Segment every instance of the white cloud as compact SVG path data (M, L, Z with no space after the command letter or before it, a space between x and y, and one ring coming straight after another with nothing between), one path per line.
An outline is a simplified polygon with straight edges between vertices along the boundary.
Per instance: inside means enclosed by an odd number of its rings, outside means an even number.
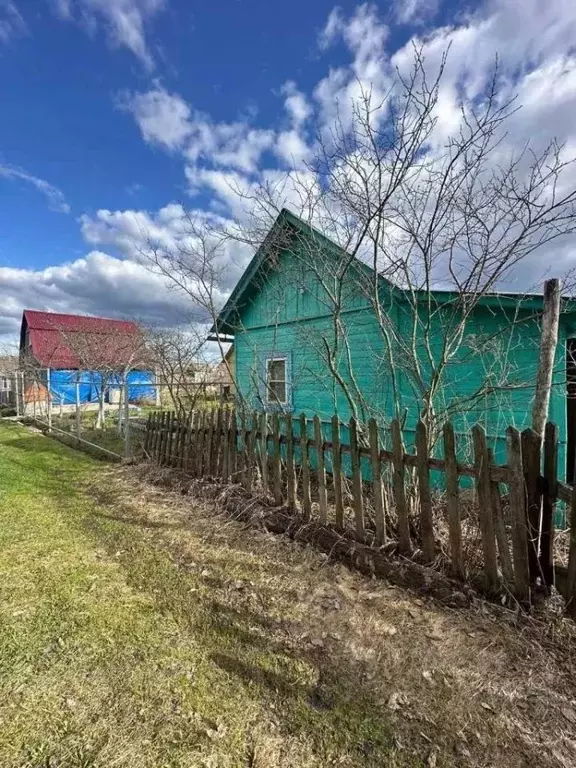
M335 7L330 13L326 22L318 37L318 44L321 50L325 50L331 46L341 34L344 27L344 21L340 7Z
M86 257L64 264L40 270L0 267L0 304L4 308L0 332L8 337L13 336L18 332L23 309L30 308L54 311L127 318L148 324L172 324L185 322L189 308L183 298L174 293L163 279L153 274L142 265L131 261L118 259L100 251L91 251Z
M48 202L50 208L57 212L66 213L70 213L70 207L65 198L63 193L57 188L41 178L35 176L20 168L8 165L0 165L0 177L9 180L22 181L30 184L43 194Z
M399 24L413 24L411 25L421 24L433 18L438 9L439 4L439 0L397 0L394 4L394 14L396 19Z
M180 96L169 93L161 87L157 87L147 92L120 96L120 106L132 113L146 142L159 144L171 151L182 148L193 132L192 117L190 108Z
M10 0L0 0L0 43L6 44L15 37L20 36L27 33L27 27L25 22L15 3Z
M482 104L498 53L501 99L508 99L518 92L521 109L510 119L508 136L499 148L502 153L521 150L528 140L542 147L554 134L567 145L563 153L568 157L576 152L576 58L573 42L576 38L576 4L567 0L545 3L538 0L487 0L473 12L462 13L449 25L419 31L398 50L392 49L387 27L374 5L362 4L349 14L335 8L318 38L327 60L337 43L348 58L339 57L338 67L327 65L325 76L305 93L291 80L279 88L278 115L268 125L258 122L258 111L219 122L155 82L146 92L123 96L122 104L133 116L145 141L179 156L192 193L198 193L189 212L194 217L218 217L224 223L232 218L246 219L261 186L273 190L278 206L285 205L297 212L306 211L306 190L323 188L324 181L305 166L315 151L316 131L326 140L336 130L348 131L361 98L371 91L374 104L380 104L372 117L375 128L385 125L397 67L404 76L413 64L414 45L421 46L430 77L438 71L445 50L450 49L435 114L437 125L428 151L438 151L461 124L462 111ZM16 317L24 301L19 291L28 290L26 301L53 308L117 315L119 306L140 317L147 311L166 318L183 317L185 304L177 301L156 278L144 278L143 250L150 239L170 248L188 244L183 219L187 212L180 205L170 204L155 212L136 210L101 210L80 220L83 234L93 251L84 259L44 271L22 271L0 275L0 284L10 317ZM572 243L562 243L534 256L520 272L511 276L509 285L517 289L533 284L552 262L559 272L576 263ZM92 0L60 0L61 15L80 19L83 7L99 22L112 23L101 8L138 7L143 23L163 7L162 3ZM223 301L251 256L248 247L224 252L225 272L218 297ZM417 21L433 9L433 2L406 0L395 5L396 17ZM28 181L49 197L50 185L15 168L8 177ZM338 222L319 209L314 220L320 228L332 226L337 235ZM341 169L339 180L353 185L358 181ZM66 204L54 191L53 205Z
M297 130L293 130L281 132L278 136L276 144L275 151L279 158L287 164L291 168L302 168L312 155L312 150L306 143L301 134Z
M285 108L295 126L301 126L312 115L312 108L305 95L299 90L293 81L287 81L282 88L282 92L285 96Z
M120 105L132 113L146 142L162 145L170 151L181 150L191 167L202 162L221 167L235 168L248 173L256 171L262 154L272 147L275 136L274 131L252 127L247 121L225 122L213 122L207 115L192 109L178 94L170 94L158 84L154 89L143 93L121 95Z
M149 71L154 68L154 61L146 40L146 26L154 16L166 8L168 0L53 0L53 7L59 17L68 21L74 20L81 24L89 33L94 33L99 27L103 29L110 44L114 47L124 47L131 51Z

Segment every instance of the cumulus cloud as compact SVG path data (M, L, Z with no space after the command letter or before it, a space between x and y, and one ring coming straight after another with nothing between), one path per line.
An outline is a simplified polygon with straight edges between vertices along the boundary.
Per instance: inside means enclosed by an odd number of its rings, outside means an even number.
M368 92L379 107L372 116L376 129L385 124L397 70L405 76L413 65L414 47L421 48L427 71L433 78L442 64L444 52L449 51L435 115L436 127L428 151L437 153L461 124L462 113L482 104L498 56L498 81L502 102L518 94L519 110L512 117L500 152L520 152L529 140L541 148L556 134L567 158L576 152L576 132L573 116L576 111L576 3L542 3L538 0L487 0L472 11L463 12L448 26L413 28L412 37L396 50L383 17L374 4L364 3L349 13L334 8L317 40L327 64L325 75L306 92L291 80L278 87L278 116L266 126L256 112L219 122L156 82L141 93L123 94L121 106L132 116L146 142L179 157L193 197L191 209L192 216L217 216L225 220L244 217L260 186L273 189L278 204L300 211L305 190L324 182L307 167L315 152L318 134L328 142L336 129L345 135L353 122L355 109ZM22 285L39 284L37 298L58 309L60 299L69 309L99 312L125 301L133 308L151 301L159 315L170 317L174 300L164 303L165 286L145 282L142 251L149 237L168 248L185 242L185 209L173 203L155 212L104 209L81 219L82 234L94 250L83 260L58 268L57 278L45 271L22 274ZM87 17L111 26L113 9L137 8L140 20L140 47L118 37L115 43L125 45L146 63L144 24L165 5L157 0L59 0L61 15L79 19L86 8ZM521 273L512 274L509 285L515 289L532 285L552 262L560 272L574 265L576 259L569 244L562 243L531 258ZM393 17L399 23L430 21L438 3L427 0L396 0ZM247 248L224 253L230 265L219 291L222 301L240 275L251 254ZM66 269L106 289L101 299L86 297L80 288L59 293ZM110 286L114 275L127 275L131 269L132 278L113 291ZM329 66L333 45L345 53L336 66ZM16 295L18 280L12 279L4 300ZM124 298L130 285L139 298ZM13 299L11 307L22 305L22 301ZM76 286L71 277L67 286Z
M177 324L186 320L190 309L182 297L174 293L163 279L153 274L142 265L129 260L118 259L95 249L85 257L68 263L39 270L0 267L0 303L3 308L3 318L0 332L13 337L18 332L23 309L30 308L52 311L129 318L148 324Z
M191 109L181 97L170 93L159 86L147 92L122 95L119 100L119 105L132 113L140 129L143 138L146 142L160 145L171 151L182 148L193 131Z
M124 47L131 51L149 71L154 68L154 61L146 40L146 26L156 15L167 7L167 0L53 0L53 7L57 15L64 21L76 21L92 34L98 30L103 29L110 44L114 47Z
M43 194L52 210L66 214L70 213L70 207L62 191L57 188L45 180L33 175L22 169L14 166L6 165L0 165L0 178L15 181L21 181L30 184Z
M16 37L26 34L27 30L26 24L22 16L15 3L10 0L0 0L0 43L6 44Z
M439 4L438 0L397 0L394 4L394 13L396 20L399 24L422 24L434 17L438 9Z
M202 162L218 166L237 168L248 173L256 171L262 155L273 145L274 131L252 127L247 121L215 122L202 112L195 110L178 95L169 93L159 85L151 90L140 93L121 95L120 106L132 113L145 141L162 146L170 151L181 151L190 165L194 166Z

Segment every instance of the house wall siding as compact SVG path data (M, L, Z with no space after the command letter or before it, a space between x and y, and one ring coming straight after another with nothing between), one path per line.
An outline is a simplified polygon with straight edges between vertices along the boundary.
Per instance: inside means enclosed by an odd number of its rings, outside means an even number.
M291 409L295 414L318 415L327 420L336 412L343 422L350 418L352 410L343 390L331 373L325 358L323 339L331 343L334 339L331 303L314 271L306 267L305 259L286 251L277 260L243 307L235 337L236 377L239 391L256 410L263 408L262 361L264 355L285 354L290 356L291 382ZM505 430L511 424L520 429L530 426L532 401L538 363L539 322L534 310L477 307L468 320L464 341L447 368L436 404L439 411L445 406L454 410L453 420L458 431L466 432L478 421L485 426L498 461L505 461ZM350 391L360 390L365 402L360 418L376 417L384 427L396 414L386 347L374 313L351 278L341 318L348 347L342 346L336 365ZM564 320L561 324L549 418L559 426L561 440L559 461L561 467L565 459L566 421L565 345L571 330ZM402 362L402 350L394 350L400 411L405 417L405 437L408 447L412 446L421 400L414 377ZM422 339L422 328L429 324L430 354L438 360L445 333L446 316L435 307L420 309L415 337L424 380L431 373ZM409 340L414 329L414 316L409 305L396 302L387 309L400 331L401 339ZM474 397L490 372L496 389L479 399ZM505 377L507 384L504 388L496 386Z

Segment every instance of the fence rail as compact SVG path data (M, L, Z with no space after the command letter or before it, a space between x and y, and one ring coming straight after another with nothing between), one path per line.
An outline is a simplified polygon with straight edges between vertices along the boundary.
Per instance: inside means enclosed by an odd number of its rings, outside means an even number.
M394 543L399 553L442 568L447 563L453 577L474 579L481 575L483 589L490 594L506 592L524 604L530 603L536 589L549 589L555 580L573 613L576 600L576 514L572 514L568 557L561 561L555 555L554 516L558 500L576 510L576 489L557 478L558 429L548 423L543 441L530 429L520 432L512 426L506 430L506 464L495 464L482 425L476 425L466 437L473 447L473 464L458 461L459 438L450 422L444 425L441 441L443 459L431 455L429 434L423 421L417 424L414 454L405 450L400 422L390 422L390 446L384 447L376 421L361 426L354 418L342 425L336 416L328 423L304 416L234 412L234 410L194 411L185 420L173 412L151 412L146 427L144 451L157 464L179 468L196 477L208 476L241 483L248 492L259 488L272 496L277 505L284 504L300 512L304 519L335 527L358 540L378 547ZM431 472L441 474L441 482L432 479ZM348 432L348 442L342 440L342 427ZM462 478L467 478L471 488L464 488Z

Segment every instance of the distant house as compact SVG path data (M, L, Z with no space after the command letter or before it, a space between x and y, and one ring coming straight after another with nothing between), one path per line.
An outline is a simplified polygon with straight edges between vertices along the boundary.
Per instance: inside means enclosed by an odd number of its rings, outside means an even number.
M21 327L19 365L23 382L23 403L46 403L49 391L53 403L67 405L76 403L77 397L82 404L96 403L103 394L106 402L112 402L117 398L120 385L126 374L130 402L155 401L155 374L146 351L142 333L136 324L129 321L28 310L24 310Z
M218 365L217 370L217 376L219 384L220 394L220 401L226 402L232 399L235 393L234 372L235 368L234 359L234 346L231 344L223 359Z
M253 409L320 416L326 422L336 413L343 423L353 415L350 392L362 417L376 416L384 432L393 417L402 419L406 444L412 450L416 425L423 407L420 393L427 385L444 339L446 324L464 317L460 347L447 363L442 388L438 395L439 407L449 409L456 429L465 432L477 421L484 425L497 458L505 461L505 430L510 424L522 429L529 426L538 362L542 296L495 293L480 295L469 314L463 312L467 295L448 291L407 291L395 285L349 254L287 210L282 211L230 296L210 333L233 345L237 395ZM573 466L576 443L576 301L563 299L556 363L549 414L560 430L560 463L567 461L568 476ZM373 301L368 300L364 286L378 293L392 339L387 347ZM337 282L342 298L336 322L334 301L328 289ZM415 352L414 371L406 364L407 349ZM346 265L338 278L331 264Z
M5 355L0 357L0 406L14 407L16 403L17 384L16 381L16 372L18 369L18 357L14 355Z

